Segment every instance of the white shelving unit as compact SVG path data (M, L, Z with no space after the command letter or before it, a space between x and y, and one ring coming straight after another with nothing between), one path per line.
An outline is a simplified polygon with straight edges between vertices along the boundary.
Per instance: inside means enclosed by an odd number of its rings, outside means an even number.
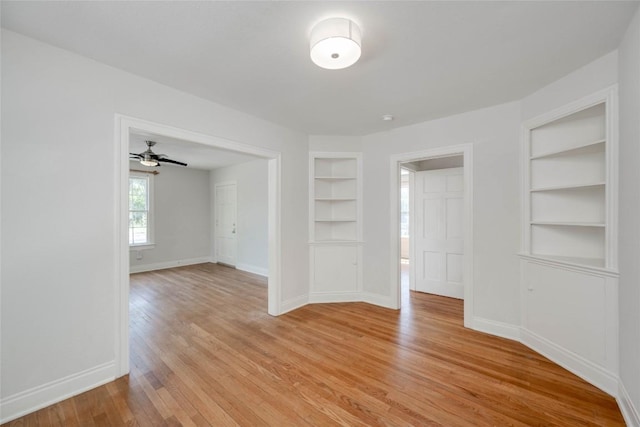
M523 127L523 244L521 255L522 341L609 393L615 393L617 389L618 343L617 199L617 97L614 86L525 123Z
M310 252L310 301L315 302L323 302L351 300L361 289L361 274L360 269L362 228L361 223L362 184L361 179L361 153L313 152L310 155L310 173L309 238L311 247Z
M524 252L528 255L550 259L598 268L613 268L615 263L609 242L614 239L610 231L612 215L611 196L612 184L611 177L612 169L610 164L612 147L611 132L608 125L607 99L583 107L575 106L574 111L555 114L525 126L525 195L526 199Z
M312 197L310 209L311 215L310 242L354 242L360 240L360 227L358 219L360 210L360 157L359 153L312 153L310 168L312 172L311 191Z

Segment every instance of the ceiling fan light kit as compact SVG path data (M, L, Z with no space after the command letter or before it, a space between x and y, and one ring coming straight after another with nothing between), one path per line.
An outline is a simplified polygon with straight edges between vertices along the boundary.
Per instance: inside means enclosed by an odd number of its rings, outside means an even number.
M138 160L142 165L150 167L156 167L160 166L160 162L169 163L178 165L183 166L187 166L187 163L182 162L170 159L164 154L157 154L153 152L151 148L156 144L156 142L147 140L145 142L147 146L147 150L141 153L130 153L130 159L134 160Z
M152 154L148 153L151 152L149 147L147 152L143 153L144 155L142 159L140 159L140 163L145 166L154 167L159 165L158 161L154 160Z
M346 18L331 18L322 21L315 25L311 32L310 45L310 57L315 64L322 68L335 70L346 68L357 62L361 55L361 31L357 24Z

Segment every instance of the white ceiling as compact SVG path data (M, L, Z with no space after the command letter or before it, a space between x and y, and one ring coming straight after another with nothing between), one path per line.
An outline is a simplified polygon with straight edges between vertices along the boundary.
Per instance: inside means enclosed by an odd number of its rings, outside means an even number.
M348 2L299 1L128 2L51 2L2 1L2 26L9 29L219 103L310 134L361 135L519 99L617 47L638 3L609 1L479 2L424 2L418 1ZM308 36L314 23L331 16L350 17L363 28L363 54L359 62L349 69L333 71L317 68L309 58ZM391 122L381 121L382 114L393 114L397 119Z
M130 135L130 153L141 153L147 149L145 141L150 140L155 141L156 145L151 149L155 154L166 154L169 159L187 163L189 168L202 169L209 170L251 161L259 159L259 157L222 149L214 148L203 144L186 141L155 134L139 132ZM174 167L181 168L182 166L165 163L161 163L161 167ZM142 164L140 167L146 169Z

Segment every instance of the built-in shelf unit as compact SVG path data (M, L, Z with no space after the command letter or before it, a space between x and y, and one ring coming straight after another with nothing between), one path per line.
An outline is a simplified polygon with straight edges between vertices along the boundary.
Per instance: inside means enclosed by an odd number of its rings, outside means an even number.
M344 158L342 154L332 153L318 153L312 156L312 165L313 177L311 189L312 198L311 209L312 223L310 240L314 242L341 241L359 241L359 223L358 219L360 202L359 181L359 155L351 154Z
M618 337L617 323L618 301L617 244L617 108L616 87L612 87L526 122L523 127L523 246L521 254L522 341L604 390L613 394L617 391Z
M612 208L611 152L612 148L611 132L608 125L607 102L605 98L572 112L565 111L530 123L525 127L525 194L526 198L524 252L529 255L598 268L615 268L614 252L608 242L614 240L611 234Z
M311 285L310 293L312 301L322 302L327 301L348 300L350 296L360 291L361 225L361 202L362 198L361 165L361 153L325 152L311 152L310 157L310 186L309 225Z

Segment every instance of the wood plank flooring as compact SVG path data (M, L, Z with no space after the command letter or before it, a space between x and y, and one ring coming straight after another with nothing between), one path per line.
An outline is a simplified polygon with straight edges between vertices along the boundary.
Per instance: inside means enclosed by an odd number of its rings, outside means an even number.
M348 426L616 426L625 425L614 399L520 344L462 328L462 301L412 292L401 312L359 303L310 305L277 318L266 314L266 281L260 277L211 263L131 275L131 375L8 423L12 426Z

